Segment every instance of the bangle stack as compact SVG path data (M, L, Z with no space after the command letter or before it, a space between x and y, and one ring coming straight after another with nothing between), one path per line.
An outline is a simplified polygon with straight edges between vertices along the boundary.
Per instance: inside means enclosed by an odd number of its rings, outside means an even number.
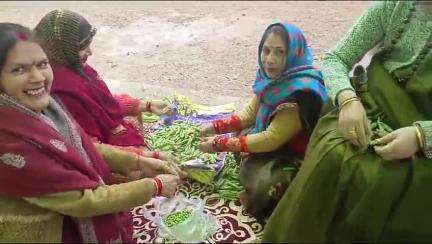
M223 119L218 119L220 120L216 120L212 122L213 127L215 132L218 133L218 134L223 132L227 130L228 128L228 126Z
M229 150L227 144L230 138L228 136L222 135L218 135L220 136L217 136L213 139L212 146L215 151L227 151Z
M153 181L155 187L155 191L154 196L160 196L162 192L163 187L163 183L161 179L157 177L155 177L154 176Z

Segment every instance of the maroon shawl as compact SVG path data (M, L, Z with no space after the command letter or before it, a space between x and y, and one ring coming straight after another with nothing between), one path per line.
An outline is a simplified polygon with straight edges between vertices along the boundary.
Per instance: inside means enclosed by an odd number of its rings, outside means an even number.
M0 193L13 198L36 197L56 193L75 190L94 189L99 186L113 182L108 166L96 151L91 141L52 98L50 103L55 105L68 122L67 126L71 132L71 139L75 136L81 137L81 143L91 162L86 162L75 142L80 140L67 140L41 116L23 107L14 100L0 93ZM125 220L123 212L116 214L108 214L92 217L90 221L98 242L108 242L112 240L122 240L126 242L132 241L131 228L121 224ZM66 236L64 231L63 240L81 241L77 236ZM130 225L133 221L129 216Z
M82 68L84 73L91 80L88 80L70 68L65 66L55 65L52 66L54 74L54 80L51 92L58 97L74 118L88 134L96 138L103 143L121 146L140 146L144 145L144 141L138 130L124 120L124 113L116 99L113 96L104 82L93 68L86 64ZM127 129L115 135L111 132L121 124Z

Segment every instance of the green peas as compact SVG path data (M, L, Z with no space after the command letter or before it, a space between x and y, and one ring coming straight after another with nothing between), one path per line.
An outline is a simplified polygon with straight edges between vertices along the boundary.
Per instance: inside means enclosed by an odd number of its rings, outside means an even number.
M182 223L190 217L192 213L192 210L188 209L184 209L179 211L171 213L164 218L164 224L168 227L172 227L174 226Z

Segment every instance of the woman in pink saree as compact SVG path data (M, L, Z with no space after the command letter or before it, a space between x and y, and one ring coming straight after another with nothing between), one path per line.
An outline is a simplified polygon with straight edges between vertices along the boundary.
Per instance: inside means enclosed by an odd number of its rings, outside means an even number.
M144 136L139 127L125 120L125 116L140 116L141 112L152 112L158 114L170 113L170 108L162 101L143 101L125 94L121 95L113 95L96 71L86 61L92 53L90 46L96 31L83 16L69 10L54 10L44 16L35 29L35 33L39 42L49 57L54 73L54 79L52 91L60 99L67 109L85 131L93 138L96 143L108 145L112 148L117 148L146 157L168 160L176 160L167 152L147 151ZM129 176L133 179L141 177L139 172L134 176Z

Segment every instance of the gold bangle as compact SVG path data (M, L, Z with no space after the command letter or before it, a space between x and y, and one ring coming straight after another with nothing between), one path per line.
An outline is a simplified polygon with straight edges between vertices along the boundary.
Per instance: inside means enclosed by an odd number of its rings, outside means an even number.
M351 102L355 101L359 101L359 98L357 97L351 97L353 98L349 98L342 102L339 106L339 110L341 110L343 106L344 106Z
M140 164L139 163L140 159L140 155L138 154L134 154L136 155L135 160L135 169L133 170L140 170Z
M415 124L416 132L416 134L419 146L421 150L423 150L425 145L425 143L423 135L420 128L419 129L419 125Z

